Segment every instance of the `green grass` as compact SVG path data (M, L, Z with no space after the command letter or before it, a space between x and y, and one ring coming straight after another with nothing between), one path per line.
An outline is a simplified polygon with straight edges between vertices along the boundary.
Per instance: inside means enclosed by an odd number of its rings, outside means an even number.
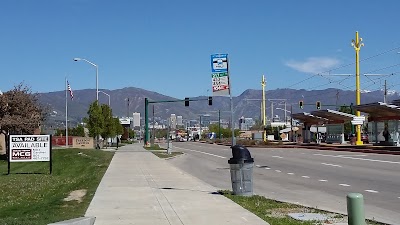
M173 152L170 154L165 153L167 152L151 152L160 158L168 158L175 157L175 156L183 154L182 152Z
M332 213L321 210L306 207L299 205L276 201L274 200L264 198L266 197L255 195L249 197L233 195L231 191L224 190L219 193L235 202L256 215L271 225L316 225L324 223L313 221L301 221L295 220L287 216L288 213L305 213L303 212L311 213L332 214ZM385 224L373 221L367 220L366 221L368 225L383 225ZM335 218L344 218L345 215L337 214L332 216Z
M11 174L7 175L7 161L0 161L0 224L5 225L41 225L83 216L92 199L96 189L104 174L113 156L113 152L108 152L96 150L71 149L53 150L53 175L49 174L49 162L27 162L11 163ZM87 193L83 198L81 204L76 201L63 201L73 190L86 189ZM23 174L25 173L44 173L42 174Z
M255 214L262 219L266 221L272 225L312 225L316 224L315 222L305 221L307 222L298 221L288 217L286 214L294 211L297 209L301 210L303 207L298 205L280 202L273 200L267 199L264 197L256 195L249 197L240 196L234 195L229 191L221 191L220 193L227 197L238 204Z

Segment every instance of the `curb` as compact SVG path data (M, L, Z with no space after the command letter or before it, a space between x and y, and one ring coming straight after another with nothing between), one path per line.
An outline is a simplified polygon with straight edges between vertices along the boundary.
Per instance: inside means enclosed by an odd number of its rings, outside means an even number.
M93 225L95 221L96 217L79 217L81 218L77 218L63 221L54 223L47 224L50 225Z
M400 155L400 147L398 151L384 150L371 149L361 148L339 147L332 146L328 146L308 145L310 146L304 145L275 145L255 146L250 146L244 145L245 147L256 148L298 148L316 150L321 150L338 151L349 152L370 153L378 154L395 155ZM211 143L203 141L199 143L212 144L224 146L230 146L230 144L218 143Z

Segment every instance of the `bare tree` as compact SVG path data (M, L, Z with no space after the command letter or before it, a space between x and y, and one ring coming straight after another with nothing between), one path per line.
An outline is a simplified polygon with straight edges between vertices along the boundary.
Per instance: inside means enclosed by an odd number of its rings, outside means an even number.
M15 134L32 134L35 129L39 128L44 120L46 111L44 107L39 103L37 94L33 94L30 88L22 83L20 83L11 90L3 93L3 95L0 95L0 123L1 129L4 133Z

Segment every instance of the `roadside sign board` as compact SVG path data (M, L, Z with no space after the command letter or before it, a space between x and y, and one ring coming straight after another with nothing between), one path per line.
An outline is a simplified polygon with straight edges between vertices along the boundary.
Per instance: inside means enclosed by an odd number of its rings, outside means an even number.
M365 121L365 116L356 116L352 118L354 119L352 120L359 121Z
M50 135L10 135L9 144L9 162L25 162L50 161L51 159L50 153L51 149L51 139Z
M225 96L230 94L229 74L228 69L228 55L226 54L213 54L215 55L211 55L211 64L212 74L211 76L212 80L212 84L213 96Z
M354 125L363 125L364 121L362 120L353 120L350 122Z
M211 55L211 61L212 73L221 72L228 72L228 58L227 54L215 54Z

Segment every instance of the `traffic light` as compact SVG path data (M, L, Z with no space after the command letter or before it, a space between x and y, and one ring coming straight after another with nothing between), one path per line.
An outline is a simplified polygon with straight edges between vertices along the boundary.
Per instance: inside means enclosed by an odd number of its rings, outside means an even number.
M185 98L185 106L189 106L189 98Z
M210 97L212 96L208 97L208 105L212 105L212 97Z
M302 105L304 105L302 100L300 101L299 102L299 108L302 109L303 109L304 106Z
M321 109L321 102L319 101L316 102L316 107L318 110Z

